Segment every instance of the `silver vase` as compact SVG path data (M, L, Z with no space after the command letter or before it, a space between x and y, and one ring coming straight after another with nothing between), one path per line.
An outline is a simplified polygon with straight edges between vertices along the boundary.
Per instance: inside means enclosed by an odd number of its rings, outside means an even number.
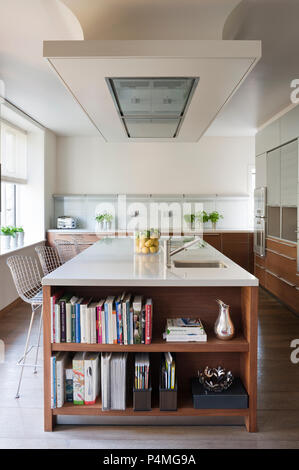
M230 316L229 309L229 305L227 305L222 301L218 299L217 301L219 305L219 314L215 324L214 329L216 335L218 339L224 340L228 340L232 339L235 333L235 328Z

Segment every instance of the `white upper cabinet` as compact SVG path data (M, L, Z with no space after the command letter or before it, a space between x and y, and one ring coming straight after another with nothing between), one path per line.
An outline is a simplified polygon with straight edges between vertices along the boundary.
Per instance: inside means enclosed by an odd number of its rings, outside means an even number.
M267 205L272 206L280 206L281 202L281 149L277 149L267 153Z
M297 186L298 164L298 140L292 142L281 147L281 206L297 206Z
M280 118L281 136L281 144L287 143L288 142L298 137L299 137L299 107L298 105L290 111L285 114Z
M256 167L256 182L255 184L256 188L261 188L259 187L267 186L267 155L268 154L264 153L256 157L255 163Z
M280 145L280 121L281 120L277 119L256 134L255 144L256 142L256 155L260 155Z

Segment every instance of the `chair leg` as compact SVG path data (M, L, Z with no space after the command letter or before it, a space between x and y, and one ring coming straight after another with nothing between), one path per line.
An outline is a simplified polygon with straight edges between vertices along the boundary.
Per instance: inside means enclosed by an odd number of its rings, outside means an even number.
M25 346L23 359L21 367L21 369L18 386L15 398L19 398L20 396L19 394L22 380L23 372L27 354L29 341L32 327L33 321L34 321L35 311L32 305L32 313L29 327Z
M42 325L43 313L43 306L41 306L40 317L39 327L38 340L36 351L36 356L35 360L34 373L35 375L37 372L37 366L38 356L40 344L41 329Z

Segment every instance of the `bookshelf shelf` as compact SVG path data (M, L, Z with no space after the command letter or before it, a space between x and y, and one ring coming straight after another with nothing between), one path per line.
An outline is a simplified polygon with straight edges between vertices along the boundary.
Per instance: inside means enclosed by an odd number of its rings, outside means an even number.
M185 406L178 407L177 411L161 411L158 406L154 406L151 411L134 411L132 407L127 407L126 410L113 410L103 411L100 398L94 405L74 405L70 403L66 403L63 407L54 409L52 411L55 416L61 415L98 416L96 415L109 416L183 416L240 416L247 417L249 413L249 409L194 409L191 402L187 402Z
M257 382L257 330L258 286L218 286L184 286L180 287L160 286L88 286L84 285L52 286L47 285L43 287L44 293L44 431L53 431L57 416L69 415L80 416L134 417L142 416L144 425L153 423L147 417L169 416L174 417L209 416L243 417L248 432L256 432ZM123 411L114 410L102 411L100 398L94 405L75 405L67 403L61 408L51 409L51 381L50 358L54 351L132 352L130 353L145 351L151 353L152 386L153 390L152 403L152 411L134 412L132 405L132 394L128 391L128 407ZM69 343L51 343L50 296L63 287L68 292L75 292L81 296L93 296L101 298L111 295L119 295L119 291L131 292L135 295L142 295L147 298L152 298L154 307L153 340L151 344L120 345ZM190 379L197 376L197 372L207 366L214 367L220 365L230 370L236 377L240 377L249 397L249 409L193 409ZM160 411L158 401L154 395L159 389L159 376L160 352L176 352L178 388L178 411ZM180 317L184 311L193 317L200 317L207 332L208 341L203 343L168 343L162 339L162 333L165 329L166 319ZM215 304L216 298L221 298L231 306L232 318L236 328L237 335L230 341L219 341L212 332L217 315Z
M65 343L54 343L50 346L52 351L74 351L113 352L177 352L249 352L249 342L240 334L230 341L223 341L219 340L215 337L208 337L208 342L198 343L189 343L167 342L164 340L154 339L151 344L147 345L143 344L126 345L112 344L114 345L104 344Z

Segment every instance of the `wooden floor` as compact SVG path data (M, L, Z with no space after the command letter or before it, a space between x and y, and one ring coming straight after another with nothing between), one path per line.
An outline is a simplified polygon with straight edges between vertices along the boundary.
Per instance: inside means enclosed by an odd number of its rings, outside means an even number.
M0 316L0 339L4 340L6 347L5 363L0 364L0 448L102 448L106 449L121 448L133 449L144 448L178 448L299 448L299 364L295 365L290 362L290 341L299 337L299 319L262 289L260 295L259 321L258 388L258 433L247 433L244 426L80 426L59 425L53 433L43 433L43 412L42 369L34 376L31 369L26 369L20 399L15 401L14 396L17 383L19 369L15 365L16 360L21 356L29 320L29 308L23 304ZM33 334L37 333L38 322L36 320Z

